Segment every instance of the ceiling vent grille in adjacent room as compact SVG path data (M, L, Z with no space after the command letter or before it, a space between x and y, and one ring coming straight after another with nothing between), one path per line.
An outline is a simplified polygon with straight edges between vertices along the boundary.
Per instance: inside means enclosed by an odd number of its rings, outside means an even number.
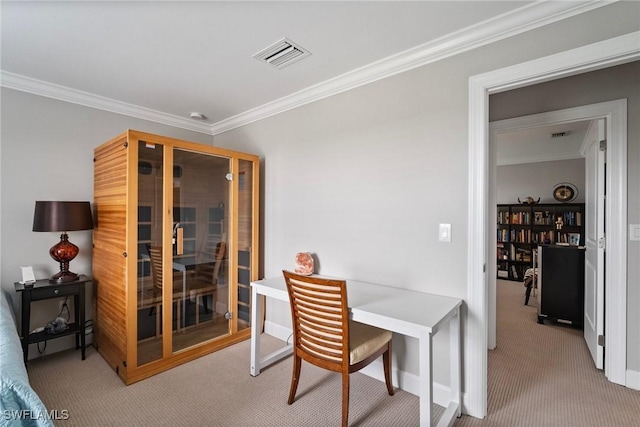
M265 62L278 68L283 68L312 54L307 50L287 39L284 38L252 56L257 59Z

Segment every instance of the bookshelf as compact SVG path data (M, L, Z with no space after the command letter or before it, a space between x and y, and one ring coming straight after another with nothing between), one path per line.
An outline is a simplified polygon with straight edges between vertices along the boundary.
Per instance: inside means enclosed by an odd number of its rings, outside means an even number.
M497 250L496 257L498 278L519 281L523 280L525 271L533 266L532 252L540 244L554 244L584 246L584 203L567 203L565 204L536 204L532 205L514 204L503 204L497 205Z

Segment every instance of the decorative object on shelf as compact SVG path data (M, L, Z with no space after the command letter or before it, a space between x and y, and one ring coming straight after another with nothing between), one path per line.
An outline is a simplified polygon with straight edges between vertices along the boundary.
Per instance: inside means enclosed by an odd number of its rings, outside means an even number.
M558 230L561 230L564 225L563 217L562 216L558 216L556 222L555 222L557 231Z
M574 200L578 195L578 190L576 186L570 183L563 182L565 183L560 183L554 186L553 195L554 199L560 202L566 203Z
M518 198L518 202L522 204L529 205L531 205L536 204L540 202L540 198L539 196L538 200L534 200L533 197L529 197L531 196L524 198L521 202L520 198Z
M295 267L294 272L301 275L312 275L314 272L314 261L312 255L308 252L300 252L296 254L296 263Z
M89 202L61 201L36 201L34 214L33 231L38 232L62 232L59 243L53 246L49 252L51 257L60 264L60 271L49 279L50 283L64 283L78 280L78 274L69 271L69 264L77 255L79 251L77 246L68 241L67 231L89 230L93 228L93 220Z
M581 237L580 233L568 233L568 241L569 245L574 246L579 246Z

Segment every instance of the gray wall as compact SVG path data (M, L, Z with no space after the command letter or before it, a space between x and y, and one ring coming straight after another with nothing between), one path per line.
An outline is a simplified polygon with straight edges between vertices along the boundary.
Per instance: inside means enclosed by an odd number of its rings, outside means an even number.
M49 248L59 241L59 233L31 232L35 200L81 200L93 202L93 151L95 147L120 134L129 128L209 144L213 141L211 136L179 129L151 122L2 88L1 131L1 182L0 203L1 259L0 270L3 289L14 290L13 283L21 279L20 266L33 266L36 279L48 278L59 270L58 265L49 255ZM70 263L70 271L91 275L91 231L69 232L69 240L80 248L79 256ZM43 326L58 313L58 301L41 301L33 304L31 327ZM73 336L48 341L47 352L73 347ZM87 297L87 318L91 318L91 291ZM33 344L30 349L30 357L38 354Z
M214 144L259 153L264 159L264 276L280 275L282 268L292 268L295 253L302 250L316 253L320 261L320 273L405 288L467 298L468 128L468 79L472 76L640 29L638 4L618 3L610 6L370 84L213 137ZM415 342L394 336L394 353L398 368L411 374L418 373ZM447 338L439 337L435 342L435 381L447 385ZM268 307L268 321L287 326L289 313L287 306L271 303ZM437 242L438 223L452 223L452 243ZM630 338L631 367L636 368L640 345ZM637 322L630 331L630 336L638 333ZM629 177L637 176L637 169Z
M640 61L629 64L584 74L490 96L490 120L500 120L527 115L614 100L627 98L628 176L628 221L631 225L640 223L640 119ZM627 369L636 372L640 372L640 311L636 308L640 306L640 265L640 244L636 241L628 241L628 251L627 274L628 280L627 307Z
M496 167L496 203L501 204L514 204L528 196L532 197L536 200L540 197L540 203L558 203L553 197L554 186L559 183L568 182L576 186L578 190L578 195L573 203L585 203L585 159L573 159L571 160L563 160L500 166Z

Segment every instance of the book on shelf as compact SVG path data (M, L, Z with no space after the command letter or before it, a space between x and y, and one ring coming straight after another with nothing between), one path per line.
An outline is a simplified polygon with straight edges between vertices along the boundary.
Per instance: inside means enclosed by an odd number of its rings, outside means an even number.
M518 248L517 251L517 260L520 261L527 262L531 262L531 253L532 253L531 249L523 248Z
M538 244L550 244L554 243L554 237L555 233L552 231L542 231L538 232L535 232L532 236L532 242Z
M509 216L508 211L499 211L497 214L497 223L501 225L504 225L509 224Z
M530 224L530 216L531 216L529 212L513 212L511 216L511 224L515 224L526 225Z
M557 217L561 217L564 224L568 226L575 226L579 227L582 226L582 213L580 212L571 211L567 211L563 213Z
M496 256L497 260L508 260L509 253L508 249L505 248L503 243L499 242L497 245L497 252Z
M554 222L552 216L549 211L535 211L534 214L534 225L550 225Z

